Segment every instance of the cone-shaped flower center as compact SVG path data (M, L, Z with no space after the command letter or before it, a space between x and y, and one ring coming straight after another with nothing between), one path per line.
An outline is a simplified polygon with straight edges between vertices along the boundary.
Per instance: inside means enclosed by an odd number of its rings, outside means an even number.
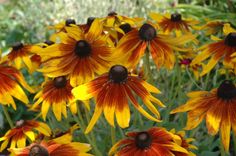
M175 14L171 14L171 21L176 22L178 22L182 20L181 14L177 13L173 13Z
M31 147L29 152L29 156L49 156L49 154L47 150L47 149L40 145L35 145Z
M236 47L236 32L231 32L233 33L229 33L226 37L224 41L226 45L227 45L231 47Z
M119 65L114 65L116 66L112 66L109 72L109 79L113 81L115 83L121 83L126 81L128 76L128 72L127 68L123 67L125 66Z
M228 80L226 80L222 82L217 91L217 96L220 98L228 100L233 98L236 97L236 88L234 84L233 85L232 81Z
M22 127L24 125L25 121L21 119L21 120L16 121L16 128Z
M65 76L62 76L54 78L53 83L56 88L64 88L66 86L67 82L66 77Z
M136 145L139 149L143 149L147 148L151 145L152 141L152 139L149 133L147 132L140 132L140 134L139 132L135 138L135 141Z
M153 39L156 37L156 31L154 27L151 25L146 23L144 24L143 24L139 30L139 35L141 39L141 40L148 41L152 40Z
M18 50L22 48L23 48L24 45L22 44L24 43L18 42L14 43L12 46L13 50Z
M87 20L87 25L90 26L91 26L91 25L95 19L95 17L89 17Z
M132 28L131 28L130 24L126 23L119 26L119 28L123 30L125 33L125 34L129 32L129 30L130 32Z
M112 11L108 13L108 16L114 16L118 14L114 11Z
M76 24L75 20L73 19L67 19L65 23L66 26L70 26L70 24Z
M86 57L90 55L91 53L92 48L91 47L89 43L87 41L83 40L79 40L79 42L78 40L75 46L75 52L77 56L82 57Z

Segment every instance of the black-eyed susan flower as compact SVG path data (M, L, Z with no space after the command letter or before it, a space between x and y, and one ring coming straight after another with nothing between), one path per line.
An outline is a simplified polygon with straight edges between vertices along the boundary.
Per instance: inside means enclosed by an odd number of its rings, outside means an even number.
M191 144L192 140L193 141L195 140L192 138L186 138L185 133L185 131L180 131L176 132L175 129L171 129L173 130L169 131L175 135L179 136L181 139L182 140L176 139L175 138L175 142L179 145L185 149L189 152L188 154L179 152L177 151L173 152L175 156L195 156L195 154L191 151L193 150L197 150L197 147Z
M70 27L66 28L67 32L68 33L64 33L61 43L55 44L45 48L41 51L40 55L44 61L43 66L45 66L40 71L44 72L47 76L52 77L64 76L68 75L70 79L71 86L76 86L85 82L92 80L96 74L101 74L107 71L110 66L110 62L109 57L111 54L112 48L108 45L107 40L107 36L102 34L102 26L100 22L96 19L95 19L87 33L85 33L80 29L76 26L74 27ZM45 62L44 59L44 58L48 59Z
M203 69L200 75L201 76L205 75L206 74L212 70L217 63L221 62L222 59L224 65L228 67L233 67L231 68L235 69L236 65L234 61L233 60L233 53L235 53L236 51L236 30L232 29L229 24L225 24L223 31L226 37L224 39L220 39L216 37L212 37L212 39L216 40L216 42L204 45L197 50L201 51L201 53L194 58L191 64L194 65L194 64L198 64L209 58L209 60L206 65L203 66Z
M219 20L207 20L207 23L202 26L201 26L197 29L202 30L206 31L205 32L205 35L212 35L222 31L224 24L225 24L227 23Z
M230 138L230 132L232 127L234 133L236 134L236 118L235 114L236 106L236 88L234 84L228 80L224 80L221 84L217 89L212 89L210 92L206 91L196 91L188 93L189 100L183 105L173 110L171 113L184 112L188 112L188 119L187 124L185 129L188 130L192 129L196 127L201 123L204 118L206 118L206 124L208 131L211 135L215 135L220 130L221 135L221 139L223 143L225 149L227 152L229 148Z
M20 42L16 42L12 47L10 52L7 56L9 60L10 65L11 64L18 69L21 69L23 67L27 67L28 71L32 73L34 71L32 63L30 59L31 54L40 50L40 47L35 45L30 45L24 44Z
M31 145L24 148L13 148L9 149L9 150L13 156L55 156L92 156L92 154L87 153L91 148L92 147L88 144L76 142L62 143L58 143L52 140L53 141L42 141L39 143L32 143Z
M4 62L0 63L0 83L1 81L0 90L0 103L3 105L11 105L15 111L17 107L14 101L13 97L21 101L26 104L30 103L29 102L28 98L24 92L24 91L21 86L22 86L30 92L33 93L34 91L26 82L24 79L23 75L15 68L8 65L7 62Z
M93 127L97 121L103 111L106 119L110 125L114 126L114 115L116 116L116 120L119 126L125 128L129 126L130 116L130 111L128 103L128 98L135 108L142 114L149 119L154 121L159 122L160 115L157 109L152 103L153 102L163 107L165 106L160 101L150 94L150 92L157 93L161 93L158 89L144 81L140 77L129 74L127 68L121 65L115 65L110 68L109 72L104 74L88 83L81 85L73 89L72 92L77 99L82 100L86 100L90 98L95 97L96 101L95 111L91 120L87 128L85 134L92 130ZM139 96L147 107L155 116L148 114L138 103L134 95L134 93Z
M74 97L71 92L72 88L69 81L63 76L59 77L57 77L44 83L43 86L42 90L37 93L34 98L36 101L31 108L32 110L37 109L41 104L41 111L43 119L45 120L49 109L51 107L56 119L60 121L62 117L62 113L66 118L67 116L67 106L68 104L70 108L72 113L75 114L77 111L77 105L75 101Z
M190 32L190 28L199 23L198 21L191 19L188 18L188 19L183 18L181 14L179 13L175 13L171 14L167 13L168 14L163 15L156 13L151 13L150 16L153 20L156 20L159 26L160 26L164 33L169 34L173 32L177 33L176 34L176 36L180 36L181 34Z
M133 68L137 65L140 60L140 59L144 54L147 48L149 49L153 59L155 63L158 68L164 66L169 69L173 68L173 67L175 63L175 55L174 50L179 51L184 51L189 50L182 47L185 43L195 38L195 36L190 34L181 37L175 38L171 36L167 35L158 34L156 29L154 25L148 23L144 23L140 28L137 28L133 29L121 38L117 46L116 51L117 55L119 55L122 60L127 60L127 66Z
M3 151L8 145L10 142L10 148L14 148L17 147L22 148L26 146L26 140L28 140L32 142L35 140L36 135L35 131L37 131L40 133L44 134L45 136L49 136L51 135L51 131L47 124L38 121L32 120L20 120L16 122L16 124L15 128L8 130L4 136L0 138L0 142L2 142L0 151Z
M149 131L135 132L131 132L127 133L127 138L123 139L119 141L110 149L109 154L111 156L114 154L117 156L164 156L162 155L169 156L173 156L174 152L178 152L182 154L181 156L185 156L188 152L188 151L180 146L176 143L174 142L174 138L173 134L162 128L155 127L148 130Z

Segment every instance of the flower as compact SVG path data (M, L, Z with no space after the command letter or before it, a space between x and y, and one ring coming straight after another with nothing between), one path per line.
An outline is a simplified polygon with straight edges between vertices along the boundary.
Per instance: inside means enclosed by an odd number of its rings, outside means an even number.
M17 147L21 148L26 146L26 139L30 139L28 140L33 141L35 140L35 130L39 132L44 134L45 136L49 136L51 135L51 131L47 124L38 121L32 120L20 120L16 122L16 124L15 128L8 130L6 134L2 137L0 138L0 142L4 141L3 142L1 145L0 151L3 151L7 146L10 141L11 143L10 148L14 148Z
M30 54L34 53L40 50L41 48L39 46L35 45L24 45L24 44L20 42L16 42L12 47L10 52L7 56L9 60L9 63L13 63L11 64L18 69L20 69L25 66L27 67L30 73L32 73L34 70L32 63L30 59Z
M224 25L225 24L227 23L222 21L216 20L207 20L207 23L202 26L201 26L197 29L201 30L205 30L207 32L204 34L208 35L212 35L218 33L216 32L221 32L222 29Z
M188 154L188 151L183 148L174 142L175 136L163 128L153 127L147 131L137 132L131 132L127 133L127 138L124 139L119 141L110 149L109 154L110 156L114 154L118 156L141 156L148 155L163 156L164 153L165 155L166 156L170 156L174 155L174 152L177 152L182 153L182 156Z
M43 66L44 66L40 71L45 73L47 76L52 77L64 76L68 75L72 86L76 86L83 83L87 82L93 79L96 74L101 74L105 72L110 66L109 56L111 55L112 48L108 45L107 40L107 36L102 34L102 26L98 20L99 19L95 19L87 33L85 33L76 26L66 28L67 32L68 33L64 33L61 43L55 44L47 47L42 50L39 55L41 56L43 61L44 61Z
M92 97L95 97L96 101L95 111L91 120L85 132L88 133L93 127L97 121L103 111L106 119L110 125L114 126L114 115L115 113L117 122L120 127L125 128L129 126L130 116L130 110L128 104L128 98L135 108L141 113L149 119L154 121L159 122L158 118L160 118L160 114L156 108L152 103L153 102L163 107L165 106L160 101L150 94L150 92L157 93L161 93L158 89L144 81L140 78L138 76L134 76L129 74L127 68L121 65L115 65L110 68L109 73L106 73L99 77L87 83L74 88L72 92L76 99L82 100L86 100ZM147 113L138 103L133 93L137 94L143 101L147 108L156 116L154 117Z
M69 104L70 109L73 114L77 113L77 105L75 101L75 99L71 92L72 88L69 81L63 76L59 77L57 77L52 80L47 81L43 86L43 89L36 94L34 98L34 100L38 99L37 100L33 105L31 108L33 110L37 108L40 104L42 104L41 109L43 119L46 120L46 116L51 105L52 109L52 110L55 116L58 121L61 121L62 115L63 113L64 117L67 117L67 104Z
M216 37L212 37L212 39L216 40L216 42L204 45L197 50L202 52L194 58L191 64L194 65L194 64L198 64L205 60L207 60L210 56L210 58L207 64L203 66L203 69L200 75L201 76L205 75L206 74L211 71L218 62L221 62L221 58L223 60L223 64L226 66L229 66L233 68L234 70L236 67L236 63L232 60L234 59L233 55L236 50L236 30L232 29L229 24L225 24L223 30L223 31L226 36L224 39L220 39Z
M171 129L173 130L169 131L175 135L179 136L181 139L182 140L176 139L175 138L176 143L185 149L189 152L188 154L182 153L177 151L173 152L175 156L194 156L196 155L192 152L191 151L191 150L195 150L198 148L190 143L195 140L192 138L186 138L185 135L185 131L180 131L176 132L175 129Z
M13 155L14 156L32 156L36 155L43 156L92 156L92 154L87 153L91 148L89 144L74 142L58 143L53 141L42 141L39 143L32 143L31 145L24 148L13 148L9 149Z
M153 19L157 21L159 26L160 26L164 33L169 34L173 32L177 33L176 34L176 36L180 36L183 32L184 33L190 32L190 28L199 23L198 21L190 19L184 19L180 13L176 13L170 14L168 13L164 15L162 15L155 13L151 13L150 16Z
M127 62L126 66L132 68L133 68L139 63L140 59L144 54L147 48L149 47L150 52L155 63L158 69L159 68L163 66L164 66L169 69L173 68L173 67L175 63L175 57L174 50L181 51L183 51L190 50L185 48L179 47L182 45L191 40L195 38L195 36L190 34L181 37L175 38L171 37L173 36L167 35L157 34L156 28L152 24L146 23L139 28L134 28L120 39L116 48L116 52L119 57L123 60L128 60L124 62Z
M16 107L17 108L13 98L14 97L19 100L26 104L30 103L29 102L28 98L24 92L20 85L21 85L30 92L33 93L34 91L26 82L24 79L23 75L15 68L8 65L7 62L0 62L0 83L1 81L0 90L0 103L3 105L8 105L10 104L16 111Z
M185 129L188 130L192 129L196 127L201 123L204 118L206 118L206 124L208 131L211 135L215 135L220 129L221 137L225 150L228 151L229 147L230 139L230 134L231 126L236 135L236 113L235 115L236 107L236 88L234 84L228 80L224 80L221 84L217 89L212 89L210 92L206 91L196 91L188 93L189 100L183 105L173 110L171 113L184 112L188 112L188 119L187 124Z

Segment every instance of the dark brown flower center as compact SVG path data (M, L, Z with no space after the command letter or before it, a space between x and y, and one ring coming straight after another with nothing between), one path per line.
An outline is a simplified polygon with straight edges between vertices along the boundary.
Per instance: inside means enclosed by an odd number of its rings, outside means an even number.
M24 43L18 42L14 43L12 46L13 50L18 50L22 48L23 48L24 45L22 44Z
M217 91L217 96L220 98L228 100L233 98L236 97L236 88L234 84L233 85L232 81L228 80L225 80L225 82L224 80L218 88Z
M147 132L140 132L140 134L139 132L135 138L135 141L137 148L142 149L148 148L151 144L152 143L152 139L149 133Z
M73 19L67 19L65 23L66 26L70 26L70 24L76 24L75 20Z
M44 43L48 46L43 45L42 48L46 48L46 47L54 44L55 42L48 40L47 39Z
M16 128L22 127L24 125L25 121L21 119L21 120L16 121Z
M108 16L114 16L118 14L114 11L112 11L108 13Z
M236 47L236 32L231 32L233 33L229 33L226 37L224 41L226 45L227 45L231 47Z
M175 14L171 14L171 21L176 22L178 22L182 20L182 18L181 14L177 13L173 13Z
M40 145L35 145L31 147L29 152L29 156L49 156L48 150L42 146Z
M75 52L77 56L82 57L88 57L91 53L92 49L90 45L87 41L83 40L79 40L79 42L78 40L75 46Z
M90 26L91 26L93 22L96 18L94 17L89 17L87 20L87 25Z
M151 25L146 23L144 24L143 24L139 30L139 35L141 39L141 40L148 41L152 40L153 39L156 37L156 31L154 27Z
M67 80L65 76L62 76L54 78L53 83L56 88L64 88L66 86L67 82Z
M109 79L113 81L115 83L121 83L126 81L128 76L128 72L127 68L123 67L125 66L119 65L114 65L116 66L112 66L109 72Z
M126 23L119 26L119 28L123 30L125 34L131 31L132 29L130 25L131 24Z

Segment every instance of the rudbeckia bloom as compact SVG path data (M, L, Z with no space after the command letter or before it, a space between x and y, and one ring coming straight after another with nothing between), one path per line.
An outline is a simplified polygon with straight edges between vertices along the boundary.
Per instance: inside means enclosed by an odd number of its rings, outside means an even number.
M1 143L2 142L0 151L3 151L7 146L10 141L11 143L10 148L14 148L17 147L21 148L26 146L26 139L29 139L31 142L35 140L35 131L37 131L45 135L45 136L49 136L51 135L51 131L47 124L38 121L32 120L23 121L25 120L20 120L16 122L16 124L15 128L9 130L4 136L0 138Z
M195 38L195 36L190 34L182 36L183 37L174 38L170 35L166 35L158 34L156 28L152 25L148 23L144 23L139 29L137 28L132 29L132 30L122 37L118 44L116 49L117 55L122 56L122 60L126 59L127 65L129 67L134 68L138 63L140 59L144 54L146 49L149 47L150 52L153 59L155 63L158 68L164 66L169 69L173 68L173 67L175 63L175 57L174 50L179 51L183 51L190 50L180 47L181 46L182 46L187 42Z
M68 75L70 79L71 86L76 86L85 82L87 82L94 78L94 74L101 74L107 71L110 65L109 57L111 54L111 48L107 42L107 36L102 35L102 25L96 18L87 33L85 33L76 26L66 28L67 32L68 33L64 33L62 40L61 38L61 43L55 44L45 48L39 53L44 61L45 57L47 60L43 63L44 67L40 71L44 72L47 76L52 77L64 76Z
M188 119L187 124L185 129L188 130L192 129L196 127L201 123L204 118L206 118L206 124L208 131L211 135L215 135L220 129L221 137L225 150L228 151L229 147L230 139L230 131L232 127L234 133L236 134L236 118L235 114L236 108L236 88L234 84L228 80L224 80L221 84L217 89L214 89L209 92L207 91L196 91L188 93L188 97L190 98L187 103L173 110L171 113L184 112L188 112Z
M174 152L178 152L182 154L181 156L185 156L183 155L188 153L189 152L174 142L175 137L174 139L173 134L172 134L163 128L159 128L155 127L148 130L149 131L135 132L131 132L127 133L127 138L123 139L118 142L110 149L109 154L110 156L114 154L117 156L169 156L173 156Z
M74 115L77 111L77 106L74 97L71 92L72 88L69 81L63 76L59 77L57 77L52 80L47 81L43 86L43 89L36 94L34 99L38 99L37 100L33 105L31 109L37 109L37 107L41 104L42 104L41 109L43 119L45 120L48 112L49 108L52 107L52 110L57 120L60 121L62 117L62 113L66 118L67 116L67 104L71 104L69 106Z
M157 109L152 103L153 102L163 107L164 106L160 101L150 94L150 92L157 93L161 93L158 89L139 78L128 73L127 68L121 65L115 65L110 68L109 72L104 74L88 83L81 85L73 89L72 92L77 99L82 100L86 100L92 97L95 97L96 101L95 111L91 120L85 132L88 133L93 127L97 121L103 111L107 121L108 121L110 125L114 126L114 113L116 116L116 121L120 127L125 128L129 126L130 116L130 111L128 103L128 98L135 108L141 113L149 119L154 121L159 122L158 117L159 119L160 115ZM154 117L147 113L138 103L134 95L134 93L139 96L147 107L155 116Z
M76 142L64 143L64 144L53 142L55 141L51 141L45 142L47 141L43 141L39 143L33 143L29 146L24 148L13 148L9 149L13 155L14 156L56 156L92 156L92 154L87 153L91 148L89 144L82 143Z
M32 63L30 59L30 55L34 52L36 52L40 50L40 48L39 46L29 45L24 45L24 44L20 42L16 42L12 47L10 52L7 56L10 62L14 66L18 69L21 69L23 67L27 67L29 71L30 72L32 73L34 71Z
M216 20L209 20L211 21L206 21L208 22L204 25L199 27L198 29L200 30L204 30L207 32L204 34L208 35L212 35L218 33L216 32L221 32L224 25L225 24L227 23L222 21Z
M192 138L186 138L185 135L185 131L180 131L176 132L175 129L171 129L173 130L169 131L175 135L179 136L181 139L182 140L176 139L175 138L176 143L185 149L189 152L188 154L179 152L177 151L173 152L175 156L194 156L196 155L192 152L191 151L191 150L195 150L198 148L190 143L195 140Z
M10 105L9 104L16 110L16 108L17 108L15 103L13 97L21 101L26 104L30 103L29 102L28 98L24 92L20 85L21 85L30 92L33 93L34 91L26 82L24 79L23 75L15 68L7 65L7 62L0 62L0 83L1 81L0 90L0 104L6 105Z
M221 59L223 60L223 64L226 66L231 67L235 69L236 65L234 61L233 60L233 53L236 52L236 30L232 29L229 24L225 24L223 31L226 36L224 39L220 39L216 37L213 37L214 40L218 40L216 42L205 45L199 48L199 51L203 51L201 53L194 58L191 64L194 65L194 64L198 64L205 60L206 60L210 57L209 61L208 62L204 67L203 65L203 69L200 75L201 76L205 75L206 74L212 70L217 63L221 61Z
M151 13L150 16L153 19L157 21L159 26L160 26L164 33L169 34L172 32L175 32L177 36L179 36L183 33L185 33L190 32L190 28L199 23L198 21L190 19L184 19L180 13L176 13L170 14L168 13L164 15L162 15L155 13Z

